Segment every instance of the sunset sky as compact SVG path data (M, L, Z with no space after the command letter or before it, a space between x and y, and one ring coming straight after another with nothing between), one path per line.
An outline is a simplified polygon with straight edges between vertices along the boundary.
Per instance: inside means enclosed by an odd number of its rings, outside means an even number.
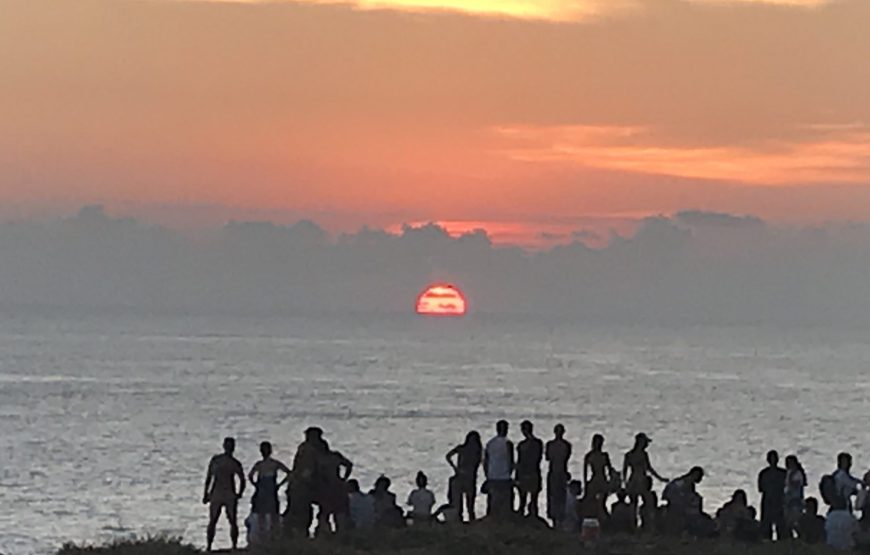
M88 203L105 203L112 212L182 227L211 226L231 218L312 219L335 231L353 230L364 224L394 229L405 222L442 221L457 231L483 227L506 242L530 244L593 230L624 230L646 215L691 209L754 214L773 221L799 223L870 219L870 4L867 0L389 0L326 1L126 0L0 0L0 216L4 219L62 214Z

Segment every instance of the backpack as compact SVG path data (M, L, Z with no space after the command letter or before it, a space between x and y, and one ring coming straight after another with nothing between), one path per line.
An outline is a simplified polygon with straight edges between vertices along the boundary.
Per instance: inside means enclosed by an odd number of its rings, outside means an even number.
M833 475L824 475L820 481L819 486L820 495L825 504L832 506L838 501L840 497L835 479Z

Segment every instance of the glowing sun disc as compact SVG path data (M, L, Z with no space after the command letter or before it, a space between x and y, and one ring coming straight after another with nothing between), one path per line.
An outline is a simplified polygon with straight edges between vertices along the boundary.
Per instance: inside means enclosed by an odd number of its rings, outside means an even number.
M455 286L448 284L435 284L430 286L419 295L417 299L416 310L417 314L431 316L460 316L465 315L467 308L467 302L462 292Z

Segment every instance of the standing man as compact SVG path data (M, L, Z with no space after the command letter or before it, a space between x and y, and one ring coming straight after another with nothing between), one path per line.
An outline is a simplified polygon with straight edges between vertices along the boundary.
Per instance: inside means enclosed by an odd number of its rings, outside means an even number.
M230 533L233 549L237 549L239 531L237 521L237 505L244 492L246 484L242 465L233 455L235 448L235 440L228 436L223 443L224 453L213 456L209 463L204 488L203 503L209 505L210 517L207 529L207 550L211 552L216 530L216 525L223 509L226 513L230 528ZM238 490L236 488L236 477L239 483Z
M782 540L786 538L785 511L785 500L786 470L779 466L779 456L776 450L770 450L767 455L768 467L762 470L758 476L758 489L761 494L761 527L762 537L769 540L773 540L773 530L775 527L777 540Z
M568 470L568 464L572 454L572 445L564 439L565 427L561 424L557 424L554 429L554 439L546 443L546 459L549 463L549 467L547 479L547 506L548 516L553 522L554 528L561 529L562 524L566 517L567 488L570 477Z
M542 440L534 436L532 423L527 420L521 423L521 431L524 438L517 446L516 480L519 491L519 512L521 516L532 516L537 517L539 513L538 502L542 487L541 464L543 456L543 444Z
M837 460L837 469L833 475L835 481L837 493L845 502L847 510L851 512L853 508L852 497L857 495L859 491L863 488L863 483L851 474L853 462L853 458L851 454L844 452L838 455Z
M487 443L484 452L484 469L486 478L487 496L487 516L504 517L513 511L513 484L512 477L514 469L514 447L512 442L507 438L509 425L507 421L501 420L496 423L496 436Z

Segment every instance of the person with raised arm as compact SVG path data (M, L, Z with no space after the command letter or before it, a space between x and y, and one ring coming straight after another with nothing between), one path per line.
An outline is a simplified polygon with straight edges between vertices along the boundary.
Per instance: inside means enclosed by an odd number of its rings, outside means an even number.
M272 457L273 450L271 442L265 441L260 444L260 451L262 459L255 464L250 471L248 477L255 489L252 504L253 513L258 517L257 529L260 539L277 526L280 511L278 495L279 488L287 482L290 474L289 468L282 462ZM278 481L278 472L284 473L283 479Z
M470 431L467 435L463 444L456 446L447 453L446 459L454 471L456 479L454 485L456 489L454 495L459 504L456 508L459 512L459 519L463 519L463 508L467 511L469 521L474 521L476 517L475 508L476 501L478 472L483 458L483 448L480 434L476 431Z
M638 433L635 437L635 442L633 448L625 454L623 463L622 476L625 482L625 488L632 506L637 510L639 500L645 496L651 488L651 482L648 477L652 476L664 484L669 481L661 476L651 464L648 452L648 447L653 441L646 433Z

